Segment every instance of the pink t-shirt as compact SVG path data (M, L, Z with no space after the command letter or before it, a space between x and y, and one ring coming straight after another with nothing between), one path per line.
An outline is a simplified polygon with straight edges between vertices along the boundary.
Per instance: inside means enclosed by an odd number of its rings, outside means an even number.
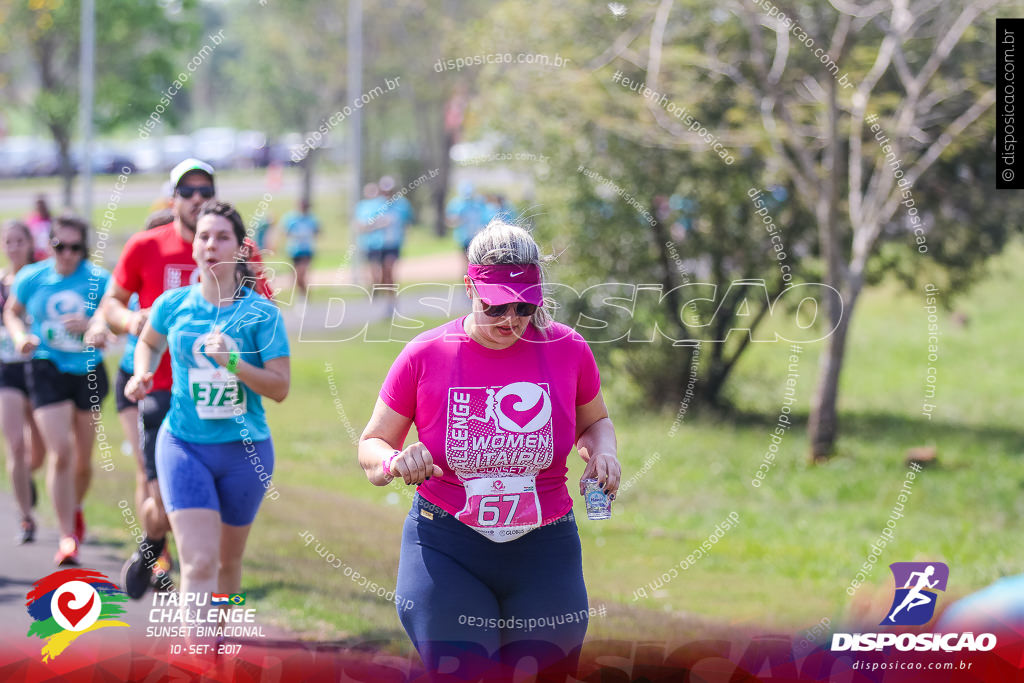
M565 325L553 322L544 335L530 324L522 338L506 350L489 349L470 339L463 329L464 317L423 333L407 344L391 367L379 395L390 408L414 421L420 439L445 473L418 486L421 496L455 516L466 506L465 480L488 477L536 475L536 489L540 503L542 525L566 515L573 505L566 486L566 460L577 439L575 409L594 400L600 388L600 375L592 352L583 337Z

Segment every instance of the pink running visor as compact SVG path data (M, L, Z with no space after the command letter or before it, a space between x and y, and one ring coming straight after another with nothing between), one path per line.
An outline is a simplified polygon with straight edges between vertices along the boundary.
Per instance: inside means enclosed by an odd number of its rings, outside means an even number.
M481 298L487 305L499 305L516 302L525 302L540 306L544 302L541 282L541 272L539 266L531 264L525 265L518 264L480 265L471 264L468 268L468 274Z

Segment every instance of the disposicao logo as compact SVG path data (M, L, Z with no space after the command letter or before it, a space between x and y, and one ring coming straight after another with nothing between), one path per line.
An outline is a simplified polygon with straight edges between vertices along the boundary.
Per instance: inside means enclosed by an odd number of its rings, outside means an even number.
M897 562L890 565L895 581L896 588L892 604L887 615L879 625L923 625L932 618L937 600L937 591L946 591L949 572L948 566L940 562Z
M54 573L35 582L33 589L26 596L27 611L34 620L26 636L35 636L46 641L41 650L43 663L60 655L77 637L92 631L111 626L129 627L126 623L113 618L124 613L124 603L128 597L102 573L88 569L67 569Z
M892 603L880 625L885 626L917 626L925 624L933 617L938 596L937 591L946 591L949 572L948 566L940 562L897 562L890 565L895 581L895 590ZM956 633L903 633L885 632L881 633L833 633L831 651L880 651L892 646L901 651L991 651L997 643L996 635L989 633L982 633L975 636L972 632Z

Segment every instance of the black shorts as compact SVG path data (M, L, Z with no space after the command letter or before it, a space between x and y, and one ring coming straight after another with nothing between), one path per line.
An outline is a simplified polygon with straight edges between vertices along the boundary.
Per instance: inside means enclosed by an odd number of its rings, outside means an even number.
M139 404L139 422L140 444L144 459L144 468L146 473L147 481L154 481L158 478L155 459L156 454L157 436L161 425L170 408L171 400L171 392L164 390L159 391L151 391Z
M300 252L295 254L291 257L294 265L298 265L302 263L306 263L307 264L311 262L313 255L311 252Z
M101 360L91 373L80 375L61 372L51 360L34 358L29 361L26 381L30 402L35 409L68 400L72 401L78 410L90 410L93 405L99 405L109 392L109 384L104 365Z
M26 360L22 362L6 363L0 363L0 388L12 389L19 391L26 396L28 396L28 388L26 382L26 371L28 363Z
M400 255L400 247L390 247L392 248L376 249L367 250L364 255L367 262L373 262L383 264L386 259L390 258L394 260L398 259Z
M136 408L138 403L130 399L125 396L124 392L127 381L131 378L132 374L119 367L115 380L115 400L117 413L120 413L129 408Z

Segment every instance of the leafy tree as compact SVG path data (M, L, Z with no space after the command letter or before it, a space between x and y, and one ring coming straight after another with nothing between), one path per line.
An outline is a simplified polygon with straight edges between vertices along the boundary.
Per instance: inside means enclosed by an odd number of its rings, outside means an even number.
M700 205L695 236L704 220L723 238L686 241L687 259L731 266L714 269L717 280L737 273L770 281L773 265L741 189L775 184L789 190L789 201L776 212L797 275L829 284L843 296L825 298L828 336L812 413L812 457L828 454L837 435L836 396L849 325L862 287L892 272L910 285L925 280L964 287L1020 226L1019 200L994 192L990 123L984 117L992 105L992 0L944 3L879 0L865 5L843 2L707 2L662 0L613 13L590 3L561 2L539 22L516 2L503 2L490 13L490 31L480 30L476 45L495 45L499 30L505 47L572 57L571 66L538 76L512 67L493 67L479 78L488 85L476 107L493 113L479 127L506 133L517 144L537 144L557 160L541 183L549 197L573 208L568 213L549 207L565 243L578 245L567 257L592 273L621 272L643 279L655 277L652 266L667 259L652 238L634 244L624 236L638 233L638 222L621 211L606 218L578 178L574 164L594 167L628 191L640 205L654 207L656 195L677 191ZM664 400L679 375L642 345L622 345L616 352L631 363L641 388L655 401ZM692 129L695 120L731 151L737 162L727 167L708 148L708 136ZM704 368L707 378L727 376L738 346L718 345L722 369ZM612 73L647 85L653 98L626 88ZM673 303L657 311L667 326L683 317ZM762 258L753 270L746 250L752 244L762 248ZM903 184L886 158L888 151L901 160ZM878 123L889 147L882 149L869 124ZM904 203L907 182L918 202L915 212ZM617 223L621 238L610 237L603 223ZM706 382L711 398L720 384ZM923 233L928 253L918 252Z
M183 68L198 37L195 0L181 0L173 13L159 0L141 0L125 3L108 0L96 0L95 125L99 131L111 130L125 124L134 125L149 116L161 101L165 90ZM18 86L9 89L15 94L14 105L28 107L34 117L46 128L58 147L60 171L63 181L63 204L72 205L72 186L74 171L71 160L71 146L78 117L79 98L80 4L60 0L33 0L28 3L4 0L0 4L0 60ZM171 106L163 115L173 123L178 111Z
M443 212L449 176L449 152L456 136L446 124L446 113L457 99L458 79L434 70L445 48L481 10L467 0L447 0L442 8L423 0L403 0L381 5L364 4L363 37L364 88L367 92L391 79L400 83L396 90L384 93L365 105L363 146L367 178L397 171L406 184L428 170L440 169L438 175L423 188L429 191L438 221L436 229L444 233ZM225 68L232 79L224 87L234 93L239 117L274 133L293 131L314 131L363 93L349 93L346 82L347 36L345 7L336 3L318 2L297 4L273 3L254 8L248 3L238 2L228 6L233 35L237 35L241 57ZM347 124L343 121L331 131L333 140L345 139ZM313 166L306 162L307 178Z
M949 280L966 284L987 256L1002 248L1009 233L1004 226L1015 222L1005 203L997 202L982 149L988 147L981 118L994 104L993 72L989 70L993 0L941 3L888 0L859 6L852 3L784 3L785 19L752 3L733 4L747 37L720 44L698 64L712 77L724 76L753 96L773 158L797 189L796 198L815 215L824 267L824 281L842 293L842 304L829 306L828 315L836 330L826 341L809 423L812 459L826 458L832 452L838 432L837 399L846 343L858 298L870 276L872 262L885 242L898 240L921 257L913 273L945 271ZM932 172L948 180L952 168L964 179L979 180L956 194L982 209L978 219L964 224L963 215L947 202L927 174L938 163L944 169ZM813 40L822 57L798 39L794 25ZM981 249L959 249L965 241L987 243Z
M490 15L492 32L502 31L503 41L481 28L476 52L498 44L501 52L545 54L570 61L563 68L529 68L516 63L486 66L477 75L477 131L499 130L508 142L507 150L543 154L548 161L523 164L537 174L540 205L533 210L538 231L559 253L558 277L578 291L606 283L590 292L611 293L610 283L622 283L619 294L629 299L617 303L630 311L602 329L591 320L608 320L611 307L594 297L577 298L566 289L558 316L588 337L613 377L621 372L633 378L647 404L677 403L689 381L695 344L673 344L680 340L701 341L695 390L703 401L720 404L727 380L753 339L765 339L773 305L789 284L816 277L815 235L807 213L796 202L768 200L771 218L786 245L786 282L769 233L749 194L775 184L780 197L793 192L756 151L754 137L727 139L732 163L728 165L702 140L688 137L672 142L651 107L660 97L647 98L612 81L614 50L623 48L616 36L624 25L604 8L573 2L538 23L516 3L505 3ZM741 114L735 94L718 85L690 93L686 88L666 85L659 92L705 121L728 121ZM682 18L672 28L672 43L690 41L701 28ZM633 55L619 69L626 79L645 80L645 65ZM743 280L763 280L761 288L729 286ZM629 19L649 27L654 11ZM589 38L568 43L571 34ZM626 34L635 38L640 34L634 26Z
M383 113L370 122L369 132L373 140L386 141L392 147L406 150L400 157L403 180L407 182L428 171L437 173L422 189L429 194L429 204L433 209L435 234L445 235L444 209L449 189L451 169L450 151L461 135L466 102L466 81L459 73L437 68L439 62L457 51L463 35L472 28L478 17L485 14L486 6L469 0L446 0L440 4L426 0L401 0L377 6L367 16L367 30L371 39L366 62L378 80L400 74L402 81L396 100L382 105ZM393 172L393 166L381 153L370 154L370 165L384 172Z
M343 140L345 125L338 112L352 98L347 92L345 77L345 40L344 7L332 2L319 1L296 3L271 2L254 6L251 2L235 2L224 8L230 48L237 51L238 58L223 66L229 78L220 89L229 93L235 105L234 114L239 122L275 135L299 130L304 136L314 131L323 137L298 157L303 170L303 198L310 199L315 161L319 147L330 137L332 141Z

